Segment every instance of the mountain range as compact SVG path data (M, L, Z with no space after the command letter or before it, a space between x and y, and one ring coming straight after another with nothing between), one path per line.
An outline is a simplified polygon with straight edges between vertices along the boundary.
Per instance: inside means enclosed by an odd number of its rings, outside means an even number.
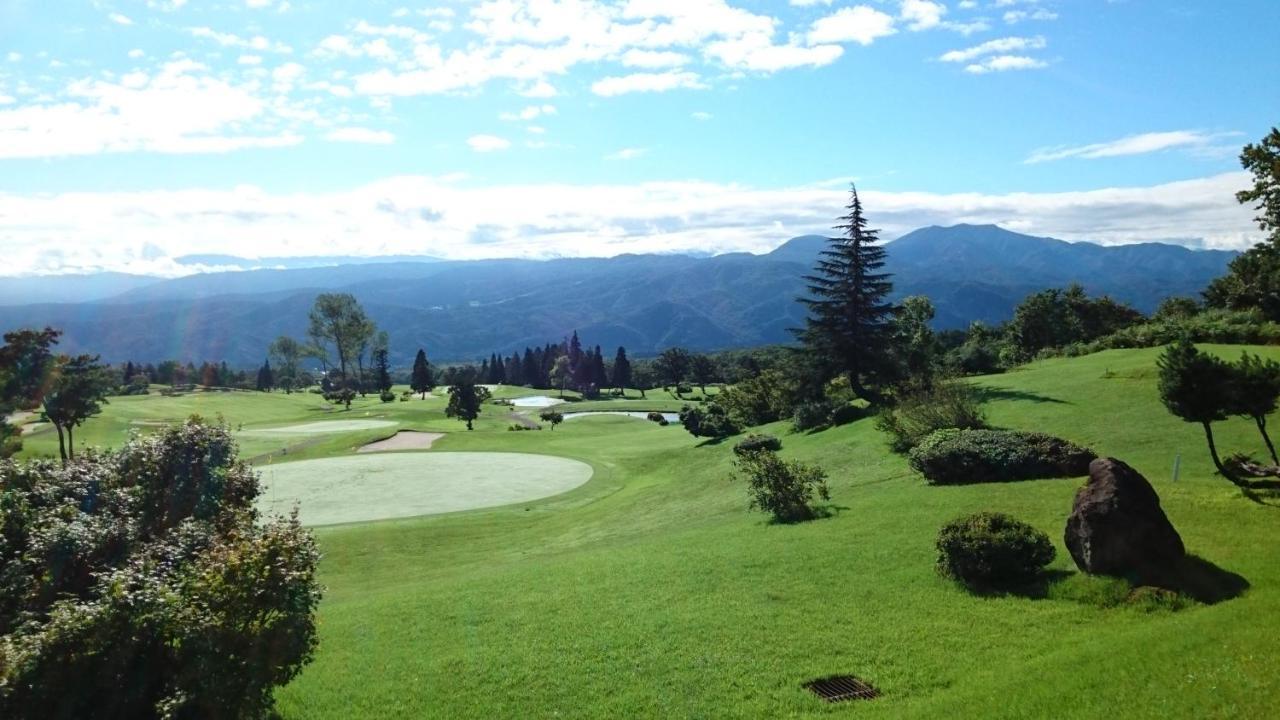
M827 240L820 236L800 236L765 254L733 253L707 257L680 255L631 255L585 259L448 261L415 257L372 262L324 261L312 267L268 267L238 271L201 273L173 279L114 274L0 279L0 327L51 325L64 330L63 351L100 353L107 361L222 360L241 367L260 363L268 343L282 333L302 338L315 294L326 291L351 292L391 338L392 362L403 365L423 346L434 360L467 360L556 340L576 329L584 341L611 350L620 344L639 357L675 345L701 350L785 342L803 321L804 279ZM935 301L937 328L963 328L975 319L994 324L1009 318L1015 305L1031 292L1078 282L1093 294L1108 294L1148 313L1169 295L1197 295L1211 279L1222 274L1235 253L1154 243L1108 246L1028 236L986 224L921 228L886 244L888 272L894 273L895 298L922 293ZM251 268L262 262L226 256L190 256L195 263Z

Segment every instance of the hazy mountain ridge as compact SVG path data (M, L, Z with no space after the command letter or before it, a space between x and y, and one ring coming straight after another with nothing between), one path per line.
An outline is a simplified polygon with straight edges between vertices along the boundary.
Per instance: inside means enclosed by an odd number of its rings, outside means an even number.
M112 297L79 304L41 304L4 308L5 326L50 324L64 329L67 350L100 352L107 360L222 359L242 366L260 362L268 342L281 333L302 337L315 293L328 290L352 292L391 337L394 363L405 364L421 346L436 360L468 359L544 343L577 329L585 340L610 350L620 344L639 356L674 344L704 350L786 341L803 320L803 278L826 241L821 235L793 238L765 256L736 253L706 258L671 255L629 255L597 259L448 261L367 264L203 274L150 283ZM1106 292L1147 312L1168 295L1194 295L1224 270L1234 253L1155 244L1108 247L1025 236L988 225L922 228L887 244L887 270L895 274L895 296L926 294L936 302L938 327L965 327L971 320L1002 321L1029 292L1079 282L1093 293Z

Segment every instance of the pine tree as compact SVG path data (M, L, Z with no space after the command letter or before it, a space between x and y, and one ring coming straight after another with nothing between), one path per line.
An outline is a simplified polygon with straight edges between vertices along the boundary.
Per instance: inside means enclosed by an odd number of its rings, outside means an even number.
M1249 417L1253 419L1274 463L1280 466L1280 459L1266 429L1266 417L1275 411L1280 403L1280 363L1244 352L1239 362L1232 367L1232 393L1231 414Z
M576 373L582 361L583 353L578 335L575 329L570 341L567 344L567 348L566 353L569 359L570 369Z
M411 389L415 392L421 393L422 398L425 399L425 394L431 390L434 386L434 380L432 371L423 349L419 349L415 358L411 378Z
M894 308L886 299L892 288L889 274L878 271L884 266L885 250L878 243L878 231L869 228L855 187L851 187L848 213L835 228L844 231L843 236L830 238L828 248L822 252L812 275L805 276L810 296L799 299L809 308L805 327L795 331L807 351L831 374L845 374L857 396L874 401L880 398L876 388L884 369L884 359L889 356L891 324Z
M1212 460L1219 473L1235 484L1242 485L1241 481L1225 468L1218 454L1211 426L1214 421L1225 420L1233 403L1230 366L1216 357L1200 353L1191 341L1184 337L1166 349L1158 360L1158 386L1161 399L1171 413L1187 422L1196 422L1202 425Z
M612 381L613 387L619 389L624 395L626 388L630 386L632 378L632 371L630 362L626 355L625 347L620 346L617 350L613 364Z
M389 350L385 347L379 347L373 352L374 373L374 377L379 393L386 393L390 391L393 383L390 375L389 360Z
M274 386L274 377L268 360L264 360L264 364L258 371L256 383L256 389L259 391L270 392Z

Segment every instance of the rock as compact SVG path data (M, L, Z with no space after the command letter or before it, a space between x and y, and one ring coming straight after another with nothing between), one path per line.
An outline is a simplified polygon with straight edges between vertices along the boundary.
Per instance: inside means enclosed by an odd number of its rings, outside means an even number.
M1132 580L1149 580L1172 577L1185 554L1185 548L1181 538L1162 510L1156 492L1144 477L1122 461L1112 458L1097 458L1089 464L1089 481L1077 492L1065 532L1065 544L1079 568L1086 573L1128 577Z

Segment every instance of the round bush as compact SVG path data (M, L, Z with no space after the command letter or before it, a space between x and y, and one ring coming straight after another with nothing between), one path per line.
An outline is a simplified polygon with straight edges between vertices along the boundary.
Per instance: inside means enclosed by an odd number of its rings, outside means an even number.
M653 411L649 411L646 416L648 420L657 423L661 423L665 420L665 416L661 412Z
M1040 433L981 429L943 429L932 433L908 453L911 467L924 476L929 483L938 485L1012 481L1042 478L1074 477L1088 474L1089 463L1097 457L1092 451L1061 439Z
M777 437L767 434L752 434L735 444L734 449L734 453L740 456L750 452L754 452L766 450L775 452L781 449L782 445L781 441Z
M1056 552L1046 534L1027 524L1002 513L981 512L953 520L940 530L936 545L938 551L937 566L938 573L973 587L998 587L1026 581L1034 578L1054 559Z
M392 392L390 391L382 391L380 394L380 400L385 403L395 401L397 396Z
M793 428L797 431L803 431L829 426L831 422L832 413L838 408L838 404L829 400L825 399L804 403L796 407L793 418Z

